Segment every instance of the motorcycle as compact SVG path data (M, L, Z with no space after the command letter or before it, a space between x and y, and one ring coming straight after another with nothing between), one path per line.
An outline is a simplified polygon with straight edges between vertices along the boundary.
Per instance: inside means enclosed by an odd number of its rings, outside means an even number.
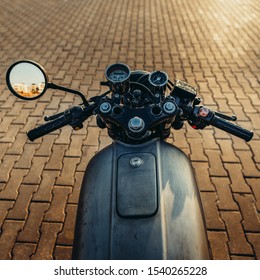
M189 159L180 149L166 142L172 128L176 130L181 129L186 121L195 129L202 129L211 125L248 141L252 139L254 133L230 122L237 119L209 109L202 105L196 89L185 82L178 80L171 82L166 72L162 71L149 72L141 70L131 71L127 64L117 63L109 65L105 72L106 81L99 83L109 89L102 94L87 100L82 92L51 83L44 68L35 62L28 60L23 60L12 64L6 74L7 86L14 95L24 100L33 100L40 97L49 89L62 90L79 96L83 102L62 112L43 118L47 122L27 132L30 142L68 124L75 130L82 129L84 121L96 114L97 125L102 129L106 128L109 136L113 139L112 143L94 156L88 164L82 184L77 213L72 259L210 259L211 255L208 243L205 221L200 195Z

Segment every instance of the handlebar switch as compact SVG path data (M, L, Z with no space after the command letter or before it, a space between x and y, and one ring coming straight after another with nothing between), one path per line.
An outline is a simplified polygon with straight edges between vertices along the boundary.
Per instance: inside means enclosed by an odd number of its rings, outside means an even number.
M210 124L214 116L214 113L205 107L203 106L195 106L193 113L190 117L188 121L191 126L195 129L203 129Z

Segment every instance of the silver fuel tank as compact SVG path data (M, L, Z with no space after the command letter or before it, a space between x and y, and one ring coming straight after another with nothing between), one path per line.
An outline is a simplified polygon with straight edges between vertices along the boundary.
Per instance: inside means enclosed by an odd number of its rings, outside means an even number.
M94 156L88 166L83 180L78 209L73 252L73 259L190 259L210 259L204 216L198 189L190 162L186 155L179 149L158 139L155 139L146 143L137 145L130 145L119 142L115 142Z

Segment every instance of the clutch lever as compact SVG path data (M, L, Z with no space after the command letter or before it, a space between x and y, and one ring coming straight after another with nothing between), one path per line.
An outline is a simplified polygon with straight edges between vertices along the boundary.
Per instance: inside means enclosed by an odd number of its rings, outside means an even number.
M61 112L50 116L46 116L44 117L44 121L47 121L45 122L53 120L58 118L64 114L64 112Z

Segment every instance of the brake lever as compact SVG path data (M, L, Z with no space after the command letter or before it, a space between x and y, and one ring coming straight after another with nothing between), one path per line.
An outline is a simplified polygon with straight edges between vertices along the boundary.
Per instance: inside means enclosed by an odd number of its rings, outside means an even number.
M212 111L215 115L220 117L226 120L232 121L236 121L237 119L237 117L235 115L231 116L226 115L222 113L214 111Z

